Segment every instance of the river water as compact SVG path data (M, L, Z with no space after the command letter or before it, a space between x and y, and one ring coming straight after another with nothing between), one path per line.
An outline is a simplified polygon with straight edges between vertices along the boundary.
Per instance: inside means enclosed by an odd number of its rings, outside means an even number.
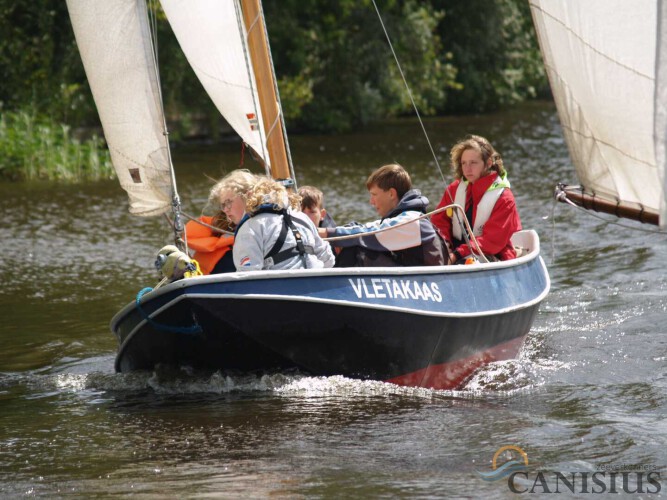
M482 368L459 392L404 388L377 382L289 375L230 378L220 374L202 378L183 372L115 374L112 367L117 342L108 329L109 319L141 289L157 282L151 261L170 235L162 219L138 219L128 215L126 197L114 180L80 187L45 184L0 184L0 267L2 271L0 341L0 498L31 496L82 498L133 495L139 498L340 497L500 498L554 492L559 472L572 480L574 492L561 482L559 492L563 497L639 490L641 498L661 496L667 460L667 339L665 322L667 307L666 236L636 230L650 228L629 222L630 230L551 201L552 187L559 181L576 182L553 106L537 103L494 115L430 119L425 124L445 178L450 179L446 154L456 139L473 132L487 136L504 156L525 228L537 229L553 284L519 358ZM381 164L396 161L404 164L435 207L445 187L417 121L400 119L353 135L292 137L291 144L299 185L315 184L325 191L327 207L339 222L374 219L363 184L368 173ZM199 214L212 181L240 164L240 145L234 141L221 145L198 145L174 149L174 156L185 212ZM529 470L514 478L515 494L506 478L487 482L478 474L494 472L494 453L506 445L524 450ZM496 466L520 455L516 450L499 454ZM611 468L627 470L625 491L621 474L612 481Z

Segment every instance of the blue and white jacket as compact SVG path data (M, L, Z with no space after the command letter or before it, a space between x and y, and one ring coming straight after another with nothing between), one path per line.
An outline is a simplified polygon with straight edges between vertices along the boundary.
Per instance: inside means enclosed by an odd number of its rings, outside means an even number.
M357 251L356 263L343 265L372 266L398 266L445 265L448 255L443 241L427 217L410 224L406 224L400 227L375 234L367 234L378 230L395 226L407 221L414 220L426 212L429 201L416 189L412 189L405 193L394 210L385 217L370 223L362 224L355 222L333 228L327 228L327 237L360 235L356 238L330 241L332 245L338 247L355 247Z

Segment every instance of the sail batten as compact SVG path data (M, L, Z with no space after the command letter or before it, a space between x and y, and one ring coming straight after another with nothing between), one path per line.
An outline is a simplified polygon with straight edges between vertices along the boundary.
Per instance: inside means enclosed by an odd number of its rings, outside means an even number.
M531 0L530 5L547 72L570 154L580 183L597 196L656 212L664 207L665 192L664 183L665 160L660 161L660 141L664 142L665 126L660 134L654 129L657 125L656 105L659 101L660 83L656 81L660 66L656 56L661 37L657 25L658 13L657 2L652 0Z
M164 123L145 0L107 0L100 2L85 0L66 0L77 43L102 125L114 168L122 187L128 193L130 213L142 216L160 215L170 209L172 193L167 139L164 134Z

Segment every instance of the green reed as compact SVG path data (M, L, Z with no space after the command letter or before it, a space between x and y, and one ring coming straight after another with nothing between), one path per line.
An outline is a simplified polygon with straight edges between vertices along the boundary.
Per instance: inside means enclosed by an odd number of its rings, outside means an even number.
M102 139L97 136L81 141L72 136L69 126L56 123L46 118L23 112L3 112L0 116L0 178L15 180L33 180L37 179L72 182L110 178L115 176L108 152Z

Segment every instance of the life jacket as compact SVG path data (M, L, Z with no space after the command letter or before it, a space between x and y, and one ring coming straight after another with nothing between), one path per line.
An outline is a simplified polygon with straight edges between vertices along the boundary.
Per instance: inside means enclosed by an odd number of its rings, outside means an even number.
M188 247L195 250L193 257L199 264L202 273L208 275L227 252L231 250L234 240L234 236L224 234L220 235L215 234L210 228L202 225L194 221L188 221L185 227ZM207 224L212 224L213 217L203 216L198 219Z
M481 236L483 232L483 227L490 217L496 203L502 194L505 188L510 188L510 184L506 174L502 179L498 174L496 179L486 191L479 202L476 208L475 219L472 229L475 236ZM466 192L469 186L468 181L462 180L459 184L456 191L454 203L464 207L466 203ZM459 241L463 239L461 224L453 223L452 228L453 237ZM460 216L460 213L456 212L452 217Z
M314 255L315 251L311 245L305 245L301 233L295 224L307 227L305 223L298 219L292 218L287 209L279 209L270 204L262 205L255 211L251 214L246 214L239 223L235 231L235 235L242 225L250 218L262 213L268 213L282 215L282 225L278 238L269 252L264 255L264 261L271 259L274 265L297 256L301 258L304 264L304 268L308 268L306 254ZM288 231L292 232L296 242L294 246L284 250L281 250L287 238Z

